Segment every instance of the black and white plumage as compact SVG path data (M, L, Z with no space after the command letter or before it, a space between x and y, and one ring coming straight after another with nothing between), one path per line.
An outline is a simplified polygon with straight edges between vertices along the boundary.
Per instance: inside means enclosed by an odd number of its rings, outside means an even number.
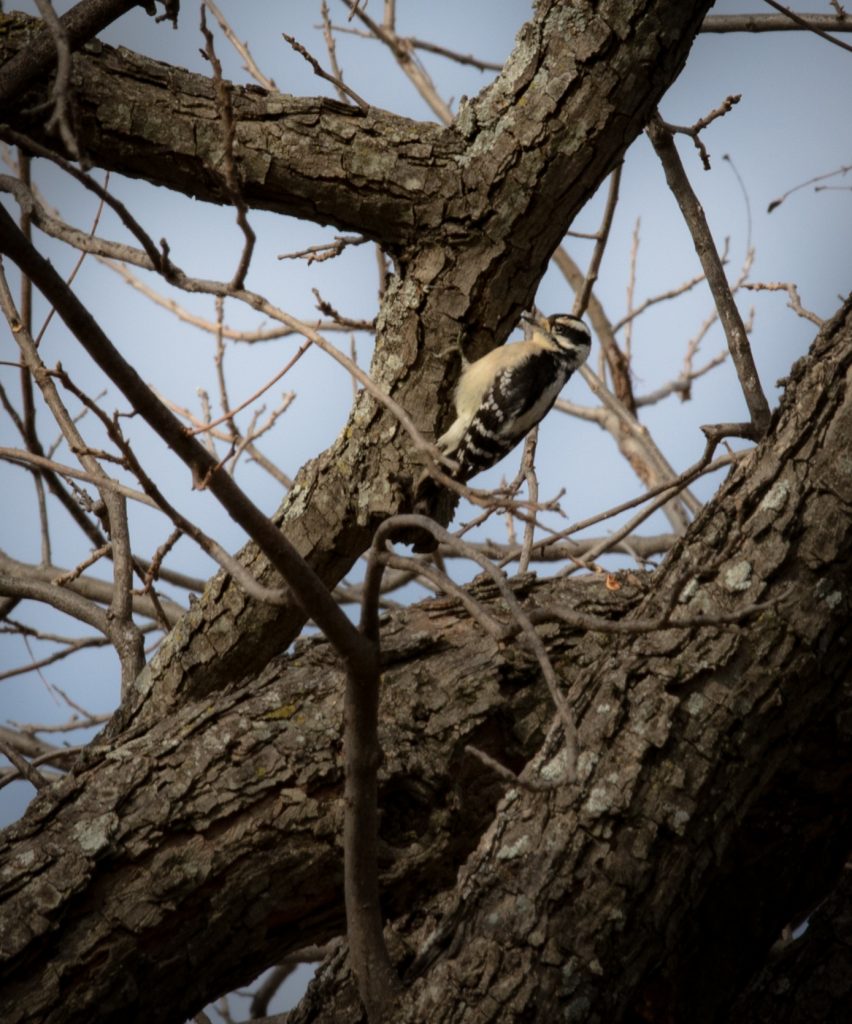
M551 409L559 393L574 371L584 364L589 354L591 342L590 330L581 319L571 314L557 314L541 322L533 322L532 334L526 340L501 346L465 367L455 390L456 420L436 442L445 454L458 463L458 470L452 474L456 480L464 481L495 464L508 454Z

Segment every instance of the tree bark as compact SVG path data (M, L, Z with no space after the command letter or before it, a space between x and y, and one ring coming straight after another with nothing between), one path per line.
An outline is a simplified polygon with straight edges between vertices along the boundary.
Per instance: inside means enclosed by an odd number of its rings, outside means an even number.
M606 595L599 583L520 583L528 606L592 602L599 612L630 618L734 611L759 601L770 606L742 623L613 635L549 626L542 630L580 718L580 780L546 794L510 789L463 751L470 742L519 771L542 742L552 715L535 666L522 645L485 643L453 602L434 602L392 617L383 631L388 664L383 702L383 891L406 991L400 1021L715 1021L752 1011L738 1002L782 926L817 904L838 874L850 841L850 569L852 308L847 304L794 371L768 437L738 468L651 580L650 593ZM221 573L172 632L113 725L70 775L39 794L23 820L5 833L0 851L2 1018L11 1021L179 1021L297 947L342 931L339 747L342 677L325 644L315 642L268 666L303 624L297 610L260 607ZM433 436L442 428L456 367L447 372L446 348L461 335L471 356L505 339L572 218L635 137L684 60L708 2L545 3L524 29L502 75L445 129L330 103L234 89L240 175L248 203L364 232L389 248L397 269L382 305L372 376ZM222 135L209 80L96 45L74 59L81 142L96 163L221 202ZM277 520L327 584L341 579L385 517L408 508L420 464L393 417L364 393L339 440L301 473ZM359 1020L360 1012L341 952L293 1020ZM557 734L546 743L535 770L551 778L561 766ZM242 557L265 582L278 583L252 546ZM36 131L21 112L33 97L5 113L16 128ZM808 1020L801 999L789 1019ZM318 152L332 179L316 176Z
M653 578L649 594L627 619L653 616L674 601L683 614L729 610L755 600L774 604L746 625L656 632L605 641L591 635L573 653L570 694L580 713L581 781L552 795L511 789L452 889L399 925L406 993L398 1020L439 1022L532 1020L708 1022L728 1021L732 1003L764 961L783 927L815 906L839 877L852 841L852 768L848 756L852 705L849 577L852 548L852 464L847 449L852 427L852 300L825 328L808 359L797 364L769 436L738 468ZM344 957L331 960L289 1023L360 1020ZM552 748L537 758L538 771L547 778L559 761ZM805 1000L796 1000L789 1019L810 1021ZM838 1013L844 1002L828 993L820 1003ZM832 971L841 992L849 973Z
M448 368L447 351L462 337L469 355L480 355L504 339L533 296L551 255L573 218L644 126L664 91L682 67L710 0L634 0L632 4L539 2L502 74L444 129L371 110L366 114L329 101L294 99L249 87L232 89L237 139L236 163L248 203L356 230L382 241L394 257L396 272L383 298L371 375L406 409L425 436L437 436L444 426L459 360ZM225 201L220 174L223 137L209 79L95 44L74 59L80 142L94 162L214 201ZM376 526L391 514L408 511L423 462L392 415L365 392L357 399L347 427L329 449L303 469L276 518L294 545L329 586L337 584L368 545ZM242 674L258 670L297 635L304 621L299 608L259 606L220 572L172 633L127 699L113 731L135 722L151 724L186 699L210 693ZM276 586L279 579L251 544L241 558L262 581ZM8 113L14 128L35 130L19 110ZM436 510L445 520L450 508Z
M386 852L382 886L407 990L400 1021L625 1020L720 1021L785 924L817 904L839 872L852 835L848 746L852 713L849 637L852 474L848 445L852 422L852 300L795 368L769 436L738 468L646 586L609 593L600 581L515 581L528 609L561 605L631 620L653 616L673 602L677 615L706 615L706 626L615 635L541 627L580 719L580 781L544 794L511 788L491 815L503 784L462 751L471 742L518 771L540 742L552 714L532 659L520 644L485 642L452 600L433 601L393 615L384 626L382 837ZM5 833L0 865L4 902L0 1015L11 1022L180 1020L293 949L341 932L339 728L343 677L325 642L310 641L259 676L109 743L96 744L70 776L39 794L24 819ZM343 958L336 957L294 1020L361 1020ZM757 602L770 606L736 625L712 625L714 612L732 612ZM560 771L559 745L549 742L534 771L549 779ZM493 601L488 584L473 593Z
M132 730L111 743L93 743L73 773L38 795L23 820L5 831L0 856L3 910L0 940L0 1017L3 1021L182 1020L216 996L248 982L270 964L307 944L322 943L342 932L342 757L343 671L327 643L307 640L294 655L274 660L257 679L241 681L213 698L188 704L147 731ZM446 888L492 815L501 787L493 774L463 750L470 742L518 770L539 746L550 714L547 695L528 653L486 642L456 601L436 600L396 614L383 625L382 742L386 757L381 781L383 892L387 911L398 917L422 894ZM642 596L635 586L612 594L597 580L539 584L529 575L512 582L519 596L534 592L538 601L565 601L592 614L619 617ZM577 642L576 630L552 630L551 647L567 658ZM493 603L497 594L489 584L472 588L479 600Z

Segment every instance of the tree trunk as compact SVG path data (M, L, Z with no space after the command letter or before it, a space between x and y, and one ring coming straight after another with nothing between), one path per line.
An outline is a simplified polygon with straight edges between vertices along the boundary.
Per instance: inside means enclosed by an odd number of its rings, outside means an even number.
M491 817L502 783L463 751L469 742L519 770L546 733L551 712L534 663L520 643L486 643L453 600L432 601L389 617L383 631L387 668L382 707L384 894L407 991L399 1020L721 1020L786 923L817 903L841 868L852 831L848 747L852 700L848 685L852 470L847 448L852 424L852 306L850 302L822 333L811 355L797 364L770 434L742 463L647 585L609 593L600 581L516 581L528 609L565 606L630 621L651 617L674 602L674 617L706 615L711 625L612 635L545 626L542 632L580 718L580 782L545 793L508 789ZM310 641L259 676L92 750L74 773L39 795L23 820L6 832L0 865L4 900L1 1017L12 1022L179 1020L293 949L340 932L340 672L325 643ZM296 1020L360 1020L344 959L329 966ZM559 774L560 746L550 737L533 776ZM733 626L712 624L712 617L759 603L768 606ZM488 585L473 592L493 601Z
M652 110L681 69L710 0L641 0L600 3L544 0L519 33L515 49L498 79L464 107L446 130L372 109L366 113L329 100L297 99L249 87L231 88L237 135L235 160L247 203L362 232L380 242L395 261L395 272L382 302L371 376L408 411L423 434L435 438L444 427L459 361L448 368L447 352L462 338L468 355L480 355L504 339L532 299L550 258L572 220L645 125ZM212 201L226 202L221 173L224 134L210 79L95 43L74 58L74 80L81 144L92 162ZM363 392L345 429L329 449L299 472L295 486L276 517L294 545L329 586L336 585L366 548L377 525L390 515L409 510L423 461L392 414ZM258 605L220 572L163 645L114 722L113 735L132 722L151 724L188 698L210 693L243 674L259 670L297 635L304 621L300 608ZM43 85L4 113L14 128L39 133L24 112L47 97ZM261 581L277 587L279 580L253 545L246 545L241 559ZM16 49L16 34L0 35L0 59Z
M540 627L580 719L580 781L543 793L507 785L463 750L470 743L517 771L542 747L532 774L560 775L559 735L537 667L522 643L485 642L454 601L431 602L390 617L382 633L387 667L383 696L382 889L405 988L400 1021L750 1021L766 992L752 979L784 924L813 908L839 873L850 839L850 569L852 308L847 304L794 371L769 436L739 466L659 570L646 581L627 573L614 594L597 581L516 581L528 609L561 606L635 623L674 607L674 617L706 615L705 625L615 634L551 625ZM302 626L298 610L260 607L220 573L167 639L110 728L67 777L39 794L23 820L4 833L0 850L0 1016L7 1022L181 1021L215 996L249 980L286 952L342 932L340 727L343 674L326 645L315 641L270 664ZM472 356L505 339L574 215L621 157L682 65L708 2L587 3L541 0L502 75L445 129L332 103L233 89L241 186L249 204L365 232L392 253L396 271L382 304L372 375L430 437L443 427L454 375L445 351L460 335ZM81 143L94 162L220 203L223 134L209 80L94 43L74 59ZM392 415L363 393L340 439L301 473L277 520L329 586L347 571L385 517L408 508L421 460ZM295 1020L360 1020L343 952L330 961ZM37 131L24 113L45 96L44 84L3 112L15 129ZM788 952L802 978L815 978L806 937ZM262 581L279 582L250 545L241 556ZM766 607L732 625L711 620L757 603ZM15 32L0 34L0 56L15 51ZM805 1021L812 1006L799 999L788 1019ZM842 912L835 912L837 948L843 948Z

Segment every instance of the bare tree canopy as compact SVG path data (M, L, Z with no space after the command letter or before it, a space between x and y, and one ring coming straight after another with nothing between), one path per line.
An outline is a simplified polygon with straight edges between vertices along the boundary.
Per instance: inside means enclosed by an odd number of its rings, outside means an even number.
M0 459L33 475L42 559L0 551L0 606L10 634L61 644L63 659L100 644L116 652L121 703L78 750L54 746L39 727L0 727L0 754L38 791L21 819L0 834L0 1019L11 1022L182 1021L307 949L324 964L288 1022L733 1021L845 1022L851 1006L847 861L852 835L850 560L852 553L852 299L824 322L803 308L794 285L778 285L813 329L811 350L789 370L777 408L760 381L741 300L751 258L736 282L672 141L685 132L709 164L701 132L737 104L734 96L689 129L667 123L656 110L700 31L764 30L706 20L710 0L538 1L491 83L451 109L414 55L431 44L397 34L397 4L345 3L345 25L318 4L328 49L321 60L284 35L338 97L287 95L261 74L214 2L201 4L204 74L101 43L95 35L137 4L84 0L61 19L41 0L38 20L16 12L0 16L0 138L15 149L14 174L0 176L0 302L13 339L0 401L19 442L0 444ZM515 483L488 493L458 483L433 441L447 428L460 369L507 340L552 264L563 275L600 346L583 375L599 406L557 406L608 431L645 493L564 531L549 525L560 500L540 497L531 435ZM741 395L745 421L704 426L704 454L678 474L640 418L644 406L691 389L724 355L696 368L697 340L678 375L656 395L640 394L629 334L638 303L621 324L605 311L595 287L616 207L623 156L644 130L690 231L702 273L649 305L707 282ZM223 367L229 339L266 341L301 338L274 384L312 347L353 375L352 408L338 437L291 478L255 444L293 400L242 428ZM100 261L214 338L222 414L195 415L154 390L51 247L60 243ZM375 320L353 320L317 296L321 318L308 324L254 286L257 210L353 233L288 256L321 263L368 244L377 252L380 296ZM229 251L230 279L196 278L181 248L156 239L93 167L234 211L241 243ZM334 43L354 31L387 48L441 123L414 120L370 104L344 80ZM125 412L113 412L66 364L50 365L33 313L35 288L69 345L88 353ZM182 460L193 489L217 501L249 542L234 556L157 471L160 451ZM100 204L92 230L78 228L41 193L32 170L50 163ZM573 221L603 185L607 199L585 272L561 245ZM506 516L510 540L472 543L448 528L461 498L485 523ZM60 510L93 551L68 570L54 559L50 522ZM233 472L245 455L287 491L273 516ZM220 567L205 584L170 560L179 538L189 538ZM20 617L35 603L82 623L79 635L58 637ZM142 558L130 504L166 523L169 538ZM375 334L369 373L327 337L337 330ZM235 85L222 75L223 34L259 84ZM386 595L416 578L439 596L403 606ZM470 586L456 584L445 563L461 554L484 571ZM810 26L823 35L850 28L840 9ZM703 503L690 488L720 469L728 475ZM215 323L180 305L199 295L215 302ZM636 532L655 510L667 519L670 533ZM775 941L813 913L803 941ZM549 560L564 568L548 580L526 570ZM174 21L180 5L173 1L145 11ZM256 318L228 320L224 303Z

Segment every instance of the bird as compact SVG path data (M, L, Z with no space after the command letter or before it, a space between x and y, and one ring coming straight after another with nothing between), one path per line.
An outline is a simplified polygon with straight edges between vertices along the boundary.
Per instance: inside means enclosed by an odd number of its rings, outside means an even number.
M559 393L572 374L585 363L591 348L591 333L581 318L570 313L559 313L541 320L524 317L533 326L530 335L525 340L500 346L464 367L454 393L456 419L437 441L438 448L458 466L448 474L462 483L500 461L538 424L552 407Z

